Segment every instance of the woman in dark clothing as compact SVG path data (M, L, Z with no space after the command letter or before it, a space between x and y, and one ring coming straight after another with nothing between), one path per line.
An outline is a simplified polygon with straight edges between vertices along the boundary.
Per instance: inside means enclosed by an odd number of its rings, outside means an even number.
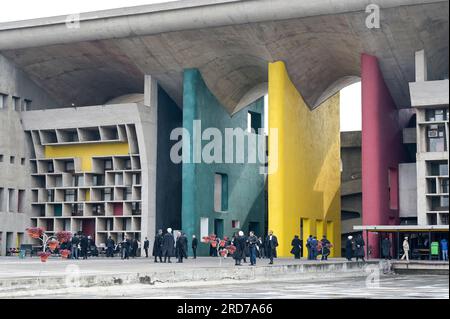
M353 246L354 248L354 243L353 238L352 236L348 236L346 243L346 252L345 252L347 260L351 262L354 255Z
M359 261L360 257L364 263L365 261L365 251L364 249L365 243L361 235L358 235L358 236L355 242L356 247L355 252L356 260Z
M298 235L295 235L294 238L291 243L292 248L291 251L291 255L292 253L295 257L295 259L300 259L301 251L301 240L300 240Z
M235 263L236 267L241 265L241 260L242 260L245 253L246 243L246 237L245 239L244 234L241 230L233 241L234 246L236 247L236 251L234 252L233 257L235 259Z

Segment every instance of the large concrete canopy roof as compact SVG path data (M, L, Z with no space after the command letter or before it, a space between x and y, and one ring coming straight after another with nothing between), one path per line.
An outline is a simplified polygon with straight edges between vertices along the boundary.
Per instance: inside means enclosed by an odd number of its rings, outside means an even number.
M199 68L208 86L230 113L234 113L247 103L266 92L268 62L281 60L286 63L290 76L310 107L314 108L345 86L359 80L360 73L360 53L367 53L378 57L383 74L398 107L410 106L408 83L414 81L414 51L425 49L429 59L429 78L440 79L448 75L448 57L449 9L448 0L313 0L195 0L111 10L81 14L80 28L67 28L66 17L47 18L0 24L0 53L11 60L63 105L84 105L101 104L110 99L125 94L143 91L143 74L152 74L180 106L182 105L182 73L185 68ZM370 2L381 6L381 29L368 29L365 24L368 13L364 11Z

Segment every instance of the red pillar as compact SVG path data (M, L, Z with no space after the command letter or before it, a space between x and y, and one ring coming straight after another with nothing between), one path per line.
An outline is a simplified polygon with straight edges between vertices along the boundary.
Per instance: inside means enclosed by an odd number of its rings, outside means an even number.
M398 164L405 159L405 152L401 136L404 125L400 122L397 108L386 85L379 67L377 58L366 54L362 54L361 67L362 89L362 181L363 203L363 225L394 225L399 224L398 193ZM373 259L379 257L379 234L370 233L368 244L371 248Z

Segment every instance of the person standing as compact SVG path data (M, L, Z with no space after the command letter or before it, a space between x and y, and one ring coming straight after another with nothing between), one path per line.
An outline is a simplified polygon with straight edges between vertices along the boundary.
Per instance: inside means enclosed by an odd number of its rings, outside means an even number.
M131 244L132 244L132 256L133 258L137 257L139 246L140 244L138 240L136 239L138 238L134 238Z
M106 242L106 256L109 257L113 257L114 255L115 243L111 236L110 235Z
M126 235L124 238L121 244L121 259L126 260L124 259L129 259L130 252L131 242Z
M313 236L311 235L310 234L307 240L306 245L306 246L308 253L308 260L313 260L312 246Z
M382 255L385 260L389 259L390 261L391 259L391 253L390 255L391 247L391 242L387 236L383 239L382 244Z
M155 236L155 238L153 248L153 250L154 262L157 263L159 257L159 259L162 264L162 252L163 236L163 232L160 228Z
M365 242L360 234L358 236L355 242L355 247L356 245L355 251L356 261L359 261L360 257L364 263L365 261L365 251L364 246L365 248Z
M85 260L88 258L88 252L89 240L87 236L82 235L82 238L80 240L80 245L82 258Z
M316 260L318 255L318 247L319 243L316 236L313 236L313 237L311 241L311 254L312 260Z
M264 251L264 243L261 237L259 237L258 240L258 256L261 260L261 258L265 258Z
M273 259L277 257L277 253L276 250L278 246L278 241L276 236L274 235L272 229L267 236L266 245L267 253L270 260L269 264L273 264Z
M196 259L197 255L198 239L197 240L196 235L192 235L192 243L191 245L193 253L193 258Z
M76 234L72 237L71 242L71 247L72 259L79 259L79 246L80 240L77 234Z
M347 260L351 262L354 255L354 253L353 249L354 245L353 236L348 236L345 247L346 252L345 252Z
M291 254L293 254L295 258L296 259L300 259L301 251L301 242L298 235L295 235L294 238L291 243L292 248L291 250Z
M321 260L328 260L328 257L330 253L331 246L331 242L327 239L325 235L323 235L323 237L321 240L321 248L322 246L321 255L322 255Z
M184 233L179 233L176 244L177 245L178 257L178 263L183 263L183 258L186 258L187 252L187 244L188 244L186 236L185 237Z
M164 258L164 263L171 263L170 259L174 252L175 241L172 233L172 229L168 227L166 235L164 233L162 244L162 255Z
M447 261L448 261L448 243L447 239L443 238L440 242L441 249L442 255L442 260Z
M237 236L233 239L233 244L236 248L235 253L234 251L233 257L235 260L235 265L237 266L241 266L241 260L243 259L243 255L245 252L246 240L242 231L239 231Z
M148 252L150 243L147 237L145 237L144 244L144 248L143 246L145 253L145 257L148 258Z
M404 253L402 257L401 256L401 260L404 260L406 257L406 259L409 263L409 252L410 248L408 240L408 237L405 237L403 243L403 249Z
M249 236L247 239L247 243L249 251L250 257L250 265L252 266L256 265L256 253L257 249L258 239L255 235L253 231L250 231Z

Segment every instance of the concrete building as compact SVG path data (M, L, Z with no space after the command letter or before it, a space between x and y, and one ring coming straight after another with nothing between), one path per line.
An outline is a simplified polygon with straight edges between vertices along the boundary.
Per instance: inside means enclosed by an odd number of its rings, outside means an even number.
M116 173L129 181L130 175L123 168L125 157L131 159L131 165L141 162L141 236L150 236L158 227L177 226L177 220L164 212L183 211L180 227L193 232L201 231L201 217L209 216L209 229L213 228L212 219L222 219L229 224L232 217L217 211L209 188L205 207L199 198L186 204L165 181L180 185L178 178L181 166L169 164L170 138L164 132L188 118L189 113L207 107L216 118L201 117L211 123L245 127L244 119L249 110L254 111L261 97L269 94L269 129L277 129L279 134L269 134L269 172L277 162L277 169L267 176L267 205L256 194L261 194L263 177L254 175L248 180L254 182L238 200L247 202L228 204L253 214L248 202L256 202L255 212L268 207L267 219L262 211L258 219L239 216L240 228L250 227L250 222L264 222L280 237L280 256L288 256L293 235L327 235L335 242L334 254L340 250L340 193L338 92L346 86L361 79L363 96L362 163L363 225L400 224L398 185L399 164L410 161L402 140L402 133L414 115L410 112L402 113L401 109L412 110L408 83L414 81L414 52L425 48L432 58L428 70L429 79L441 79L448 71L448 0L404 0L374 1L380 6L380 29L367 26L367 1L318 0L314 1L268 0L193 0L81 14L76 24L67 23L67 17L56 17L0 24L0 118L1 122L0 153L3 157L0 185L4 210L24 210L26 214L0 212L5 223L0 224L3 248L15 243L26 226L34 223L40 225L53 220L53 227L64 227L60 219L70 219L70 229L79 229L77 216L66 216L72 209L74 192L70 191L68 201L52 202L43 195L58 180L44 166L52 162L58 174L74 174L62 169L63 155L72 162L76 173L90 180L89 166L83 171L83 157L93 156L92 167L111 182L125 213L130 214L130 204L120 196L120 185L111 179ZM96 220L96 239L104 237L102 221L112 217L114 222L126 217L109 216L116 206L108 201L94 204L83 200L83 218ZM128 152L108 149L107 154L69 152L62 154L50 150L68 147L66 143L103 145L127 142ZM164 99L172 99L167 112L156 116L143 111L154 106L153 98L158 87L158 92L166 92ZM145 94L143 106L121 102L123 108L109 105L115 98L134 93ZM87 187L70 186L81 200L102 198L94 184ZM188 94L196 88L185 75L195 69L204 85L198 100ZM84 121L90 111L99 113L102 107L113 110L111 116ZM54 117L57 112L72 114L81 121L75 123L69 118L47 121L45 114ZM138 233L138 218L131 209L132 230L121 227L112 230ZM112 170L101 171L96 163L106 156L112 160ZM219 185L224 178L209 174L209 185ZM179 191L198 186L182 180ZM62 199L65 190L55 187L55 198ZM194 198L206 185L201 181L198 190L188 192ZM376 248L378 237L373 233L368 244ZM131 189L132 200L137 201L138 185ZM119 118L125 109L130 111L125 122ZM37 123L26 110L39 114ZM149 77L158 83L148 88ZM224 174L217 165L211 172ZM104 210L106 216L89 216ZM33 184L45 178L45 186ZM76 130L79 140L70 141ZM133 145L139 145L139 155L134 152ZM119 139L108 140L117 133ZM25 205L18 203L25 197Z
M449 175L448 171L449 157L449 93L448 89L449 85L448 75L444 78L432 78L428 76L428 63L425 50L416 52L416 78L415 82L410 83L411 105L416 109L417 115L417 219L419 225L449 225Z

